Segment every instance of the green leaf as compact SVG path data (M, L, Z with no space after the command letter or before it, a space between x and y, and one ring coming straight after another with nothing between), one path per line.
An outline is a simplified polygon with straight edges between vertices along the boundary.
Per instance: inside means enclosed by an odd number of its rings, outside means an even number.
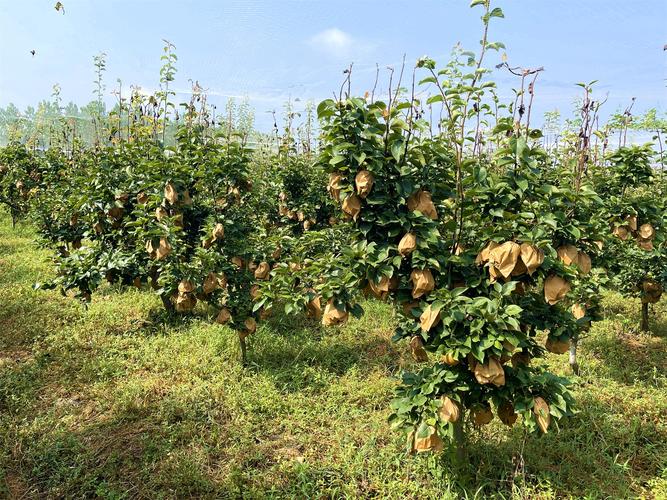
M519 314L523 309L519 306L515 304L508 305L505 309L506 314L513 316L515 316Z
M400 161L401 155L403 151L404 146L403 141L399 139L399 140L394 141L391 145L391 153L394 158L397 162Z
M501 8L497 7L496 7L489 13L489 17L491 18L496 17L500 18L504 18L504 14Z

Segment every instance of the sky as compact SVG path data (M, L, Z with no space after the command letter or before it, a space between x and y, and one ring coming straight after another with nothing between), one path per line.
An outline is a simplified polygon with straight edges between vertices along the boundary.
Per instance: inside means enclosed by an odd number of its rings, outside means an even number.
M132 83L150 91L158 88L163 38L176 45L178 71L174 84L179 102L188 100L189 79L198 81L210 93L209 101L223 106L228 96L247 97L256 111L257 126L265 131L273 124L269 110L281 111L289 98L299 111L309 99L316 102L331 96L341 85L344 69L353 61L352 91L361 95L374 85L376 62L381 67L380 90L386 89L387 65L399 69L404 53L409 69L420 56L427 55L444 66L453 45L459 42L467 49L478 50L481 33L480 8L469 9L469 0L63 0L64 14L54 9L55 0L0 0L0 107L14 102L20 109L50 97L54 83L60 84L63 100L83 105L93 99L94 55L107 53L106 92L108 101L118 78L127 90ZM537 82L534 116L556 108L568 116L580 90L574 83L598 80L593 96L608 99L602 115L621 110L636 96L635 111L656 107L667 112L667 13L667 0L492 0L492 4L502 8L506 18L492 21L489 40L504 42L509 65L546 68ZM509 98L516 80L500 70L494 75L503 96ZM501 53L491 53L486 65L491 68L500 61Z

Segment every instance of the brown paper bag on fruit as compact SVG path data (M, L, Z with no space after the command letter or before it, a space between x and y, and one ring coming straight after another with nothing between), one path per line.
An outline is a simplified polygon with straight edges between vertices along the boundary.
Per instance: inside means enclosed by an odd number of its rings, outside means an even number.
M540 429L543 433L546 433L551 422L550 411L549 405L547 403L544 399L540 397L535 397L533 411L538 425Z
M401 256L405 257L411 254L416 248L417 239L415 233L408 232L403 236L399 242L398 247L398 251Z
M647 240L651 240L654 238L655 234L655 230L651 224L647 223L642 225L639 229L639 235L642 239Z
M493 420L493 414L489 405L487 404L483 406L477 406L472 409L473 422L476 426L480 427L489 423Z
M492 249L489 253L489 261L491 265L497 269L504 278L509 278L518 261L521 251L520 245L512 241L508 241Z
M224 237L224 227L222 223L216 223L212 231L212 241L221 241Z
M411 195L407 200L407 206L410 211L419 211L424 215L434 220L438 218L437 212L431 198L431 195L428 191L420 190Z
M563 299L571 289L570 284L565 280L559 276L555 275L551 275L544 281L544 293L545 299L550 305L554 305Z
M321 301L320 296L315 296L313 299L309 300L306 306L307 316L313 318L319 319L322 315L321 305Z
M453 423L459 420L460 416L460 410L458 404L447 396L441 396L440 401L443 403L439 409L438 414L440 418L443 422Z
M349 313L346 311L337 308L334 304L333 298L327 302L322 318L322 324L325 326L340 325L344 323L348 320Z
M563 245L557 249L557 254L560 261L569 266L576 262L579 251L574 245L568 244L567 245Z
M477 362L475 363L473 372L477 381L481 384L492 384L498 387L505 385L505 374L502 365L498 359L494 357L489 357L485 363L481 363Z
M366 170L361 170L363 171L358 172L355 178L355 181L357 193L361 198L366 198L370 192L373 186L374 182L374 177L372 173Z
M490 241L478 254L475 261L476 264L479 265L483 264L489 261L490 252L500 245L500 244L494 241Z
M516 421L518 417L511 402L505 402L500 405L497 412L498 416L502 423L508 426L512 426Z
M422 331L427 332L435 325L440 321L440 309L435 309L429 304L424 310L420 318L420 323Z
M413 284L412 297L416 299L431 292L435 286L434 278L430 270L426 269L422 270L418 269L414 269L411 273L410 280Z
M216 322L220 324L225 324L231 320L231 314L229 310L227 308L223 307L219 312L216 318Z
M327 189L331 197L336 201L340 201L340 193L342 186L342 181L343 177L341 173L335 172L330 173Z
M555 339L548 337L544 347L550 352L556 354L562 354L567 353L570 347L570 343L569 340L563 340Z
M254 275L256 279L260 280L264 280L268 278L269 276L270 271L270 267L268 263L266 262L261 262L257 267L254 272Z
M636 231L637 229L637 216L633 215L630 215L626 217L625 222L631 231Z
M442 440L438 435L436 430L432 429L433 431L431 435L425 438L418 438L413 434L414 438L413 451L418 453L427 452L441 452L444 448L444 444Z
M174 186L171 182L170 182L165 185L164 192L164 198L172 205L176 203L178 199L178 194Z
M534 271L538 269L544 260L544 252L536 246L526 243L522 243L520 246L520 255L529 275L532 275Z
M410 342L410 347L413 358L418 362L428 362L428 353L424 348L424 344L423 339L419 336L413 336Z
M345 214L350 217L355 221L356 221L361 209L361 198L355 194L351 194L343 200L342 209Z
M619 226L613 229L613 235L619 238L624 241L628 238L630 232L628 227L626 226Z
M574 263L584 275L590 273L592 266L592 262L590 256L583 251L579 251L577 255L576 261Z

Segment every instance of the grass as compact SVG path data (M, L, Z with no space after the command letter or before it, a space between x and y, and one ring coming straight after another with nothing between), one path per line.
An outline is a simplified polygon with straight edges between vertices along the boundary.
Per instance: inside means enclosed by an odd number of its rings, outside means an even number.
M52 292L32 290L31 285L52 273L48 253L35 246L33 230L25 223L12 230L7 216L0 216L0 498L168 498L375 497L408 498L512 497L667 498L667 309L663 302L653 310L652 336L637 332L639 303L611 294L604 299L606 319L596 324L581 346L581 375L572 379L580 413L546 436L525 436L519 425L509 430L496 421L470 440L470 468L455 474L446 457L405 455L403 438L389 430L386 421L396 375L410 362L405 346L390 342L394 321L388 305L366 302L367 316L340 329L326 330L304 319L276 319L262 325L250 341L250 367L241 368L235 334L201 316L177 325L165 320L159 301L147 291L104 289L86 309L73 299ZM568 373L566 356L549 355L546 362L554 372Z

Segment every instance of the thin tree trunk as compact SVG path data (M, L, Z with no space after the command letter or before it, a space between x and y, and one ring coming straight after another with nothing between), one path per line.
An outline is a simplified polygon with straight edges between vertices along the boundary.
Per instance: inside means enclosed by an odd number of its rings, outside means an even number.
M454 428L454 434L455 456L458 466L463 466L466 460L467 454L466 442L464 428L464 413L462 410L458 420L453 424Z
M647 303L642 303L642 315L640 329L645 332L649 332L649 304Z
M569 353L569 363L573 373L576 375L579 375L579 367L577 359L578 337L571 338Z
M246 356L247 352L246 341L245 332L239 332L239 341L241 352L241 358L242 366L247 366L247 358Z
M165 295L160 295L161 299L164 306L168 313L173 313L175 310L174 306L172 302L169 298L169 297Z

